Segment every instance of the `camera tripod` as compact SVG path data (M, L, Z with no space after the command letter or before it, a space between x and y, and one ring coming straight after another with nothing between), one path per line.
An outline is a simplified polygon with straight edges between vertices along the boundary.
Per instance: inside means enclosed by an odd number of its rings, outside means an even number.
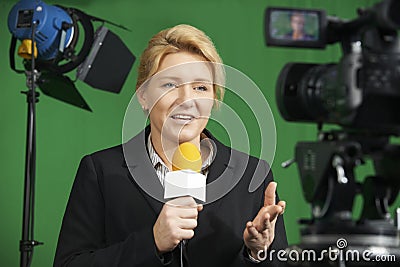
M400 146L389 144L389 137L385 136L341 131L321 132L319 142L301 142L297 144L295 160L299 169L304 196L312 207L312 219L299 221L303 226L301 230L301 243L287 248L287 266L375 266L398 266L400 261L400 251L399 224L394 222L387 208L395 201L399 191L400 181ZM354 168L364 163L364 159L367 155L373 160L376 174L365 178L362 183L355 180ZM357 194L361 194L364 201L360 218L353 220L353 209L354 199ZM398 208L397 219L400 212Z

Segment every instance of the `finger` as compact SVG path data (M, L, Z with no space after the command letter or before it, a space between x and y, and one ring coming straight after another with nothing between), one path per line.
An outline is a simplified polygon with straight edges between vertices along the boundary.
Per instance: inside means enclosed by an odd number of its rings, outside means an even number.
M204 210L203 209L203 205L202 204L198 204L197 206L197 210L200 211Z
M197 220L195 219L180 219L177 224L179 228L183 229L192 230L196 228L197 226Z
M181 229L179 233L179 240L186 240L191 239L194 235L194 231L190 229Z
M250 221L249 220L246 224L246 228L248 228L252 226L254 224Z
M279 206L275 205L276 206L270 206L268 210L262 215L260 223L256 227L259 232L262 232L266 230L274 228L276 221L277 217L281 214L282 210L283 209Z
M252 238L256 238L259 233L252 223L253 222L248 222L246 225L247 230L249 234L249 237Z
M176 211L176 213L179 218L186 219L197 219L198 217L198 213L197 208L183 208L185 209L178 208Z
M277 205L281 206L282 207L282 211L281 214L283 214L285 210L286 206L286 202L284 201L279 201Z
M277 183L275 182L270 182L265 190L264 195L264 206L275 205L275 193L277 185Z
M268 225L270 224L268 224L270 221L270 214L267 212L262 215L261 220L257 226L256 227L256 228L258 232L262 232L266 230Z
M268 212L270 216L270 219L268 219L272 222L275 221L280 214L282 214L283 210L281 206L279 205L272 205L274 206L269 206L268 208Z
M270 230L272 228L271 221L271 217L269 213L267 213L264 218L264 225L263 223L264 229L261 231Z
M166 204L177 207L190 208L197 207L197 204L193 198L189 196L184 196L186 197L179 197L174 199L167 202L166 203Z

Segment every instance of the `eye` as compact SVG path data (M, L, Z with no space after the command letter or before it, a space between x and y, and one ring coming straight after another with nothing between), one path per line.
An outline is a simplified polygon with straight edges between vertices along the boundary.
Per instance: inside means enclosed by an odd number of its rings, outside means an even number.
M192 89L199 91L207 91L208 89L206 86L202 85L198 86L196 86Z
M179 87L177 85L171 82L168 82L162 85L163 88L171 89L169 88L174 88Z

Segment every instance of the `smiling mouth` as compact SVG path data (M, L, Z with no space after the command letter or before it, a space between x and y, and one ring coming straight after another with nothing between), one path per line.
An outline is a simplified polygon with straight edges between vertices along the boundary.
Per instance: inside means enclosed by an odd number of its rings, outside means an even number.
M190 122L195 119L196 119L196 117L191 115L181 114L175 114L177 115L172 115L171 118L176 121L181 122Z

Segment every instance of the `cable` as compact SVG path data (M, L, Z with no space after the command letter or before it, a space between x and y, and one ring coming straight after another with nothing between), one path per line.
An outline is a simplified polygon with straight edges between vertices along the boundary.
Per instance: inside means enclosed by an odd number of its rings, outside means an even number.
M183 242L182 240L179 244L180 248L180 267L184 267L183 262L183 245L184 247Z

